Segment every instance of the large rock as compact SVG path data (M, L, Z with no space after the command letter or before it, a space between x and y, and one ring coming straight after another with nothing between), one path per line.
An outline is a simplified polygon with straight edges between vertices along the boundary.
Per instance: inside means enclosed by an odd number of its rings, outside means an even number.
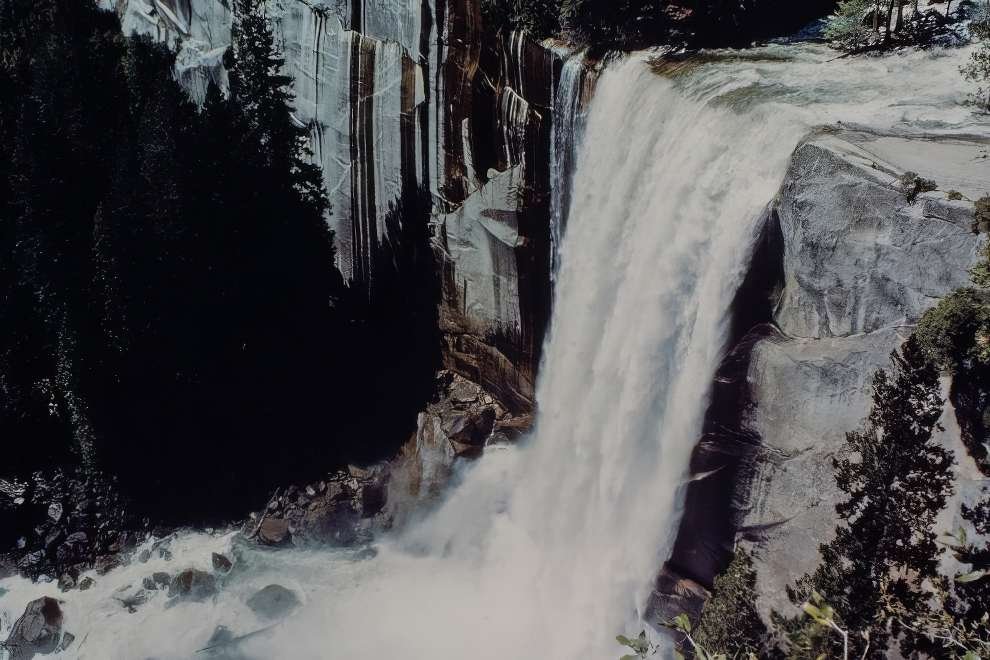
M975 263L980 245L972 233L973 202L948 200L946 192L953 189L979 197L973 176L990 182L990 163L977 158L982 145L962 142L944 143L855 134L819 135L795 151L777 206L786 248L784 254L785 288L775 320L783 332L791 336L815 338L859 334L912 323L942 295L968 283L968 269ZM910 203L900 177L913 166L918 174L939 184L939 191L922 194ZM926 152L927 158L912 157L907 167L885 162L881 154L894 156ZM964 178L957 172L961 160L972 165Z
M4 646L10 655L10 660L29 660L38 654L50 654L63 649L71 642L70 636L62 634L63 614L58 600L48 597L43 597L29 603L24 613L14 624Z
M285 617L302 604L300 598L291 590L276 583L265 587L254 594L246 601L247 606L260 618L270 620L277 620Z
M169 586L168 597L184 601L201 602L213 597L217 592L217 579L211 574L200 570L188 569L177 574L172 580Z
M835 506L841 495L834 482L832 458L845 441L846 433L861 428L870 406L872 381L877 369L890 367L889 356L912 331L912 325L943 296L969 283L968 271L979 259L986 240L973 234L974 203L948 200L947 191L956 190L975 199L990 177L990 162L980 158L987 145L977 142L841 133L814 137L796 151L777 205L783 241L784 291L774 318L785 336L757 343L747 372L752 404L741 425L762 440L762 447L741 484L739 532L744 541L755 546L760 611L789 611L783 588L818 565L818 545L831 539L836 525ZM958 454L962 482L978 477L961 442L951 406L946 407L940 440ZM908 171L937 182L939 189L909 201L902 179ZM947 510L959 510L954 500ZM972 490L964 482L959 491Z
M987 145L960 138L935 141L919 137L879 136L862 132L834 131L812 136L796 150L776 203L768 217L768 234L776 236L773 249L757 251L757 257L777 264L753 263L753 271L776 272L776 282L764 282L761 295L776 294L771 314L751 319L753 290L736 301L735 317L762 324L744 336L719 371L707 432L696 452L694 468L698 474L716 473L691 485L674 556L660 574L655 607L670 615L672 609L699 610L699 589L681 589L684 583L708 588L731 554L734 541L754 548L759 611L793 611L783 589L819 563L818 545L831 539L837 522L834 508L841 495L834 482L832 460L850 431L860 429L869 411L873 377L878 369L890 366L889 356L911 332L913 324L944 295L969 282L968 270L979 260L986 240L973 233L974 204L947 199L953 189L974 200L990 178L990 161L980 157ZM947 406L939 439L957 453L960 499L949 503L942 524L949 530L958 524L959 501L974 498L982 479L961 443L953 409ZM910 199L903 181L907 171L935 181L939 189Z

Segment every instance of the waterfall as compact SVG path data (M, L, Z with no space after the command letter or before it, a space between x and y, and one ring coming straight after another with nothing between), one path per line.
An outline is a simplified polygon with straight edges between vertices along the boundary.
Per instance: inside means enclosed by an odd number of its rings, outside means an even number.
M551 206L550 229L551 251L551 281L555 280L559 265L559 251L566 222L566 216L570 203L570 190L574 164L583 126L581 94L585 78L585 63L584 52L568 56L562 67L559 79L553 90L553 128L550 147L551 187Z
M92 589L64 594L67 626L79 640L70 657L110 659L197 657L219 624L246 638L224 658L467 660L614 658L621 654L613 636L639 633L656 572L670 552L712 379L725 348L728 307L745 270L763 210L780 185L791 151L812 125L841 120L890 127L911 123L951 134L971 115L952 100L963 97L955 71L962 56L924 53L832 63L826 48L775 47L746 58L733 54L660 77L643 56L631 57L604 70L588 109L562 236L552 326L538 388L539 415L533 435L519 446L490 448L482 459L465 467L445 503L405 533L379 542L371 560L350 553L290 549L273 552L238 543L232 535L182 534L173 544L174 561L135 562L98 578ZM154 570L209 569L213 550L236 554L238 563L214 602L168 605L159 591L132 616L119 601ZM259 619L244 604L253 592L275 582L300 593L303 607L277 626ZM51 585L10 579L0 582L0 617L16 617L30 599L51 594ZM573 108L576 84L571 79L557 99ZM555 157L555 173L567 176Z

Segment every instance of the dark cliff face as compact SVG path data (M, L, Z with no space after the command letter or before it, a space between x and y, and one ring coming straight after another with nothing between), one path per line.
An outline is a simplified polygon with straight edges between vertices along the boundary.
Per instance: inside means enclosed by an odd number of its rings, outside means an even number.
M459 16L451 27L464 31L456 38L467 40L480 36L478 45L447 61L448 88L453 94L445 126L446 201L459 205L443 216L436 239L443 281L441 325L445 338L445 361L448 367L485 386L513 409L523 413L533 408L535 375L550 310L549 233L551 105L555 59L549 51L521 34L483 32L480 13L475 5L467 16ZM479 259L456 248L466 244L488 253Z
M732 303L730 345L734 347L725 357L716 374L702 435L692 457L691 473L699 476L687 489L685 508L671 556L665 563L657 580L651 606L663 621L684 611L698 616L708 590L732 558L737 533L744 515L736 493L752 479L753 463L762 439L744 425L746 413L753 405L747 382L747 374L753 349L758 342L772 339L778 334L772 324L773 312L783 285L783 238L777 213L772 208L768 213L761 233L754 247L750 268Z
M286 314L259 315L266 343L248 342L263 371L253 368L240 341L218 352L207 339L222 317L238 333L242 327L215 304L195 323L149 321L144 346L152 356L160 334L178 346L186 335L197 350L175 349L186 360L178 366L159 349L155 372L123 353L124 371L97 366L100 378L59 380L64 410L50 416L44 400L13 411L16 451L0 477L26 476L39 467L79 463L72 449L81 434L99 449L96 464L122 478L120 486L150 517L180 523L238 517L277 484L312 478L347 462L370 463L390 457L415 433L417 416L433 399L436 370L446 368L479 384L514 413L532 412L535 376L549 311L549 154L552 88L559 61L537 42L483 25L478 1L415 0L359 11L366 3L341 3L335 8L290 0L270 4L275 43L293 80L295 119L309 129L312 160L321 166L333 206L329 221L335 233L337 264L348 287L319 303L320 323L290 323ZM225 0L187 0L163 5L168 11L146 14L144 3L117 0L101 24L104 32L145 35L181 51L174 63L175 78L194 101L202 102L209 84L227 85L228 75L220 56L231 40L231 5ZM25 390L43 392L46 380L27 372ZM164 86L172 63L162 50L162 80L147 87ZM137 237L153 255L158 249L147 231ZM80 250L89 255L89 230L81 230ZM169 313L148 297L145 311ZM87 336L91 328L77 323L70 330ZM292 300L285 287L272 300ZM74 355L56 346L56 360ZM0 373L1 384L20 376ZM128 279L140 288L140 272ZM181 338L165 330L183 327ZM200 178L196 190L212 185ZM75 413L92 410L92 420Z

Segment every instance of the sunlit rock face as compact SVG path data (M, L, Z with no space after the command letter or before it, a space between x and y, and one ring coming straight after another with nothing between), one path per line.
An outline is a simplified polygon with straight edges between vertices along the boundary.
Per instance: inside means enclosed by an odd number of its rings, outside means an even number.
M478 0L269 0L268 9L277 41L294 82L296 120L310 129L313 160L321 166L332 206L328 220L336 237L338 268L352 282L373 282L377 250L401 227L401 209L411 209L426 190L433 201L434 248L443 285L441 323L447 333L448 367L468 374L519 409L532 406L534 373L549 312L549 164L552 94L560 63L551 51L520 34L502 34L484 29ZM118 13L126 33L147 35L177 49L176 74L195 100L202 101L211 82L226 87L223 54L230 44L232 17L231 0L101 0L101 5Z
M740 534L759 548L758 572L761 611L788 609L783 587L817 566L819 542L833 538L836 506L841 497L834 480L832 460L850 432L860 429L870 409L873 377L879 368L890 368L889 355L910 335L917 320L943 296L970 283L968 270L979 261L984 240L973 233L973 202L947 200L947 190L957 190L973 200L990 174L990 164L980 157L986 145L963 140L932 140L850 133L815 138L797 150L777 205L784 244L783 259L784 285L774 321L783 333L755 345L747 374L751 403L742 426L763 441L744 487ZM961 441L952 405L947 401L937 438L957 454L958 498L965 500L980 490L981 476ZM936 182L938 189L909 201L902 178L909 171ZM948 504L942 522L946 531L959 528L959 501Z
M985 240L973 233L973 202L946 198L950 189L976 200L982 181L990 180L990 163L980 156L986 145L964 139L932 140L844 131L811 137L795 151L779 194L767 216L765 237L758 245L749 274L734 304L734 314L748 319L736 330L743 333L718 372L705 433L695 453L692 473L707 476L691 485L675 551L658 578L656 607L664 613L698 612L709 587L738 542L754 550L761 613L792 611L784 588L818 565L820 544L832 539L836 524L835 506L842 496L835 483L832 461L850 432L861 428L871 406L872 384L877 370L890 367L890 354L910 335L919 318L943 296L969 283L969 269L979 261ZM960 528L959 501L971 501L983 486L982 476L963 446L951 402L947 403L937 438L958 455L957 500L950 502L940 523L947 530ZM902 178L909 171L938 183L938 189L909 201ZM749 312L766 304L762 317L748 320Z

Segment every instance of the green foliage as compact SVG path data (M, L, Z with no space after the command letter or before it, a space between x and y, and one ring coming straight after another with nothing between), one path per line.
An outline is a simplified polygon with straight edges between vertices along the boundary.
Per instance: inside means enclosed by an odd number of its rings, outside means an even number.
M947 621L943 621L943 627L955 628L955 636L965 639L968 648L981 651L984 657L990 654L990 574L990 544L977 545L968 540L964 530L960 530L949 545L958 562L969 568L956 576L950 589L943 585L940 596ZM985 538L990 531L990 497L984 497L974 507L962 506L961 516L973 525L976 532Z
M556 35L560 29L559 19L560 11L559 0L483 0L481 7L483 20L485 25L496 30L525 30L532 38L540 39Z
M875 0L841 0L835 13L826 19L823 36L841 50L851 51L866 45L876 38L876 33L867 24L867 16L874 10Z
M791 652L788 656L794 658L800 657L819 658L825 655L821 652L839 643L843 660L848 660L850 636L849 631L842 628L837 621L835 611L817 591L812 591L807 600L800 606L805 617L798 628L791 634Z
M696 640L703 648L716 649L733 657L744 657L750 653L758 655L766 648L768 631L755 607L756 576L751 555L744 550L740 549L724 572L716 578L711 595L703 608L699 622L693 633Z
M623 635L617 635L616 640L620 645L633 651L633 654L627 654L622 656L619 660L633 660L645 658L656 654L660 647L650 642L646 635L646 631L641 631L639 635L634 638L630 638Z
M938 187L935 181L923 178L919 176L915 172L907 171L900 178L900 182L905 192L906 197L909 203L914 203L919 195L923 193L935 191Z
M664 26L663 2L656 0L562 0L560 11L560 23L567 34L576 41L591 44L634 43L648 40L663 32Z
M978 233L990 233L990 196L985 196L975 201L974 224L974 230Z
M990 359L987 340L990 335L990 310L983 294L973 288L965 288L956 291L942 299L937 306L926 313L919 322L914 334L921 350L941 368L957 374L975 363L987 363Z
M835 508L844 524L837 528L835 540L821 547L822 562L817 570L801 579L790 595L795 602L805 601L815 592L835 609L834 620L841 629L858 633L848 639L853 657L860 657L867 642L877 651L885 649L892 640L899 640L902 652L908 654L925 647L924 637L895 623L888 627L884 615L893 601L906 612L922 612L928 609L923 583L937 578L941 551L933 531L936 519L953 490L952 454L932 438L943 409L938 370L912 337L892 357L892 372L880 371L875 378L872 410L864 431L849 433L843 454L834 460L837 485L847 498ZM808 640L806 621L778 617L793 649L802 644L810 651L838 655L842 652L835 637L818 637Z
M990 4L984 0L976 0L976 7L971 16L971 22L969 27L970 33L973 37L979 40L985 40L990 39Z
M960 67L960 72L967 81L973 83L977 86L976 101L990 111L990 41L984 41L971 56L969 61Z

